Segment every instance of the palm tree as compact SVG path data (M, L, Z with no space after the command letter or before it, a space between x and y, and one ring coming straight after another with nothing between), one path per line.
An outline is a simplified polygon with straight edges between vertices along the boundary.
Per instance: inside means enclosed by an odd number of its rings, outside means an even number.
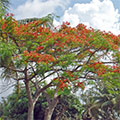
M3 10L7 11L9 8L10 3L9 0L0 0L0 8Z
M110 94L109 90L105 85L101 86L98 85L100 84L96 84L96 86L91 87L91 88L84 93L83 93L81 97L82 101L83 103L84 101L83 109L84 107L84 111L82 115L82 120L99 120L97 119L102 120L117 120L120 116L119 117L120 109L120 95L115 93L115 91L113 88L112 91L114 91L114 93L112 94Z
M26 24L30 22L40 20L41 22L42 23L37 26L41 26L45 25L43 26L48 27L53 30L54 26L53 23L54 17L58 17L56 15L52 14L48 14L47 16L40 18L29 18L18 20L18 23L21 24Z

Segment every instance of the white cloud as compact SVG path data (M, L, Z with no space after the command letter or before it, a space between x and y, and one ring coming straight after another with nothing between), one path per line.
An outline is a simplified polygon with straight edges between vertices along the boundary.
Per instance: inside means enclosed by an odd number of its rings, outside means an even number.
M22 19L26 18L37 17L42 17L54 12L55 12L56 8L60 8L59 7L63 9L65 9L65 7L69 2L69 0L65 0L67 1L65 3L64 0L27 0L27 2L25 4L18 6L19 7L14 10L13 11L14 15L15 14L16 19L21 19L22 17Z
M115 34L120 34L120 24L119 22L120 14L119 14L117 9L115 9L113 4L111 0L102 0L104 1L97 0L93 0L89 3L85 4L80 4L78 3L76 4L72 7L65 11L65 12L61 20L62 21L68 21L70 22L72 26L76 26L77 24L82 23L86 24L87 26L91 26L95 28L95 29L99 29L107 31L110 31L114 33Z
M95 29L99 29L113 32L115 34L119 34L120 32L120 22L119 24L120 15L118 12L118 10L114 8L114 6L111 0L102 0L104 1L98 0L93 0L89 3L83 4L78 3L74 4L74 6L66 10L65 9L65 8L70 2L70 0L27 0L27 2L25 4L21 5L12 12L15 14L16 19L36 17L41 17L45 16L50 13L55 13L57 8L58 9L61 8L65 11L63 16L60 20L60 23L58 21L54 21L55 26L56 25L59 25L63 21L68 21L70 22L72 26L76 26L77 24L82 23L86 24L87 26L91 26L95 28Z

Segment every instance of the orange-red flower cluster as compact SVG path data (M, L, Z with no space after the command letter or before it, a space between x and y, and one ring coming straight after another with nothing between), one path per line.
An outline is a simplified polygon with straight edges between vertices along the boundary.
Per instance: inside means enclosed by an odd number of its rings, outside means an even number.
M3 23L3 24L1 27L3 31L6 27L7 26L6 23Z
M94 71L92 71L98 75L99 76L103 76L101 75L108 73L106 72L111 72L120 73L120 65L116 65L112 66L108 65L110 66L106 65L104 65L100 62L97 62L93 63L89 65L87 65L88 67L93 68Z
M54 61L54 57L48 54L44 54L36 53L36 51L32 51L28 52L26 49L24 52L24 56L28 57L28 60L34 62L40 63L41 62L45 62L47 64Z
M76 86L79 87L84 90L85 88L84 83L82 82L77 82Z
M58 79L59 83L59 87L58 85L59 89L63 90L64 88L68 88L69 85L71 85L71 83L66 77L65 79L63 78L59 79L61 78Z
M120 73L120 65L115 65L110 68L112 68L112 72L119 73Z

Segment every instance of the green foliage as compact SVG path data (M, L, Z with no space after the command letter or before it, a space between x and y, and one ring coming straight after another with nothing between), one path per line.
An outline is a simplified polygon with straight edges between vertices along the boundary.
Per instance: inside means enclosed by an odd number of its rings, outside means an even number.
M120 110L119 112L120 105L119 102L120 104L119 93L115 92L115 89L111 88L111 91L110 88L106 87L102 82L94 82L94 85L93 82L91 88L89 88L85 93L84 91L81 95L81 102L85 103L83 105L84 111L82 115L83 116L83 120L85 120L89 118L97 120L97 119L101 120L105 119L106 120L114 120L112 119L116 120L120 117L119 114Z
M42 62L36 65L36 71L38 74L39 75L42 77L44 77L45 72L50 69L49 68L49 67L46 63Z
M27 107L28 101L27 96L24 89L22 89L18 98L19 99L15 99L17 98L17 93L15 92L8 96L7 100L3 100L5 101L0 104L0 117L4 118L2 119L6 119L19 120L26 120L27 118L27 113L28 105ZM65 112L62 114L61 119L65 118L68 119L76 120L76 118L80 118L83 108L82 108L79 100L75 95L71 94L72 95L64 95L59 99L59 103L56 107L52 117L53 120L56 116L58 114L62 111L62 107L65 106ZM35 112L34 116L34 120L43 120L45 109L48 105L46 99L42 96L41 95L35 106L35 108L34 112Z
M10 3L9 0L0 0L0 13L3 13L3 15L5 11L6 13L9 8Z
M0 48L0 60L2 61L6 61L7 64L9 64L10 60L11 62L11 59L13 52L15 49L14 44L12 47L10 43L9 42L6 46L6 43L2 42L1 41ZM7 63L7 62L8 62L8 63Z
M53 119L54 118L54 114L59 114L57 113L62 112L62 108L66 107L65 108L66 110L64 114L63 112L63 115L59 118L62 120L66 120L64 119L70 120L74 120L81 119L81 115L83 110L83 108L80 102L78 97L77 96L73 94L68 94L70 95L63 95L59 101L61 102L57 104L59 105L57 105L53 115Z

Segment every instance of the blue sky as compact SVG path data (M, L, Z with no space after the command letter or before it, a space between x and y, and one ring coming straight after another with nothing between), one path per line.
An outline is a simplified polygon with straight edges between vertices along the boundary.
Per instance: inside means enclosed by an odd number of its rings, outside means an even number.
M12 9L13 8L16 8L20 5L24 4L27 0L10 0L11 4ZM76 3L88 3L92 0L68 0L70 1L72 5ZM111 0L113 3L115 7L115 8L119 9L120 6L120 0ZM39 0L42 1L47 1L45 0ZM103 1L105 0L101 0L99 1ZM119 10L119 11L120 11L120 10Z
M15 14L15 18L17 19L21 19L35 17L41 17L45 16L50 13L54 13L60 17L59 21L55 20L54 21L54 25L56 25L56 26L60 24L64 21L69 21L73 27L80 23L83 23L89 27L93 27L93 28L102 30L109 31L113 32L115 34L119 34L120 32L120 10L119 8L120 4L120 0L10 0L11 4L11 12Z

